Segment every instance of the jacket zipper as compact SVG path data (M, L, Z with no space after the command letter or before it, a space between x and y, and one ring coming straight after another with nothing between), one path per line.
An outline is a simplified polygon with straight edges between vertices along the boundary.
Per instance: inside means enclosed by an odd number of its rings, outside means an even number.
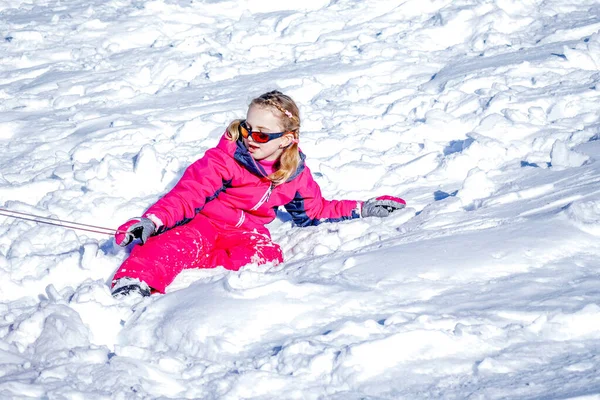
M251 207L251 211L255 211L256 210L270 199L270 196L272 192L273 187L273 183L271 182L266 192L265 193L256 205L252 208Z
M259 201L251 210L251 211L255 211L256 210L266 202L269 200L274 186L272 182L271 182L268 189ZM245 221L245 213L242 209L241 211L241 215L236 226L236 227L240 227Z

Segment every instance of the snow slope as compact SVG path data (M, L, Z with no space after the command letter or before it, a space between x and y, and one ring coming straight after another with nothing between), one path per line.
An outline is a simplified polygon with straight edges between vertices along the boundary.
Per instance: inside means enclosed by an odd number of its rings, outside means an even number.
M294 228L284 212L270 227L274 239L283 246L287 262L277 267L248 266L241 271L187 270L162 295L118 301L111 298L108 283L127 253L106 236L0 217L0 397L20 399L127 399L136 398L271 399L559 398L600 399L600 5L597 0L430 0L374 1L144 0L0 0L0 207L111 228L140 213L176 182L186 166L215 144L230 120L244 116L250 99L275 87L291 95L300 105L302 119L301 146L326 197L360 199L388 193L404 197L410 207L383 220L366 219L306 228Z

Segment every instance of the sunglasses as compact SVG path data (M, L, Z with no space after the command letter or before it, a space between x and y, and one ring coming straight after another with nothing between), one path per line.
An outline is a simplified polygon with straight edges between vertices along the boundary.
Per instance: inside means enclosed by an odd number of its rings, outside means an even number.
M240 129L241 135L245 138L251 136L254 141L258 143L266 143L274 139L281 137L287 133L294 133L292 132L266 133L257 131L252 131L248 126L246 120L240 121Z

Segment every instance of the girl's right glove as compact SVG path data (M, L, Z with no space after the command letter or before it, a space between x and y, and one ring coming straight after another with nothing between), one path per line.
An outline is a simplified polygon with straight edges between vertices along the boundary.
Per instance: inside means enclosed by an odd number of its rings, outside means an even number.
M387 217L391 213L397 210L405 208L406 204L405 200L397 197L391 196L380 196L378 197L369 199L363 203L361 210L361 217Z
M151 236L156 232L156 226L154 222L148 218L143 217L129 220L118 228L118 231L115 235L115 240L118 245L123 247L128 245L135 239L140 239L143 245L148 239Z

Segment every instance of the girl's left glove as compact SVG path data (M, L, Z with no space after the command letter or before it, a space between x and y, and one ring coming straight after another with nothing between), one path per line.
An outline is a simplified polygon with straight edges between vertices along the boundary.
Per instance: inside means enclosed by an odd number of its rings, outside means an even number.
M118 245L123 247L128 245L135 239L140 239L142 244L146 242L148 238L156 232L156 226L154 222L148 218L143 217L130 220L125 223L118 228L119 233L115 233L115 240Z
M387 217L391 213L397 210L405 208L406 204L405 200L397 197L391 196L378 196L380 197L373 198L366 201L362 204L361 213L361 217Z

